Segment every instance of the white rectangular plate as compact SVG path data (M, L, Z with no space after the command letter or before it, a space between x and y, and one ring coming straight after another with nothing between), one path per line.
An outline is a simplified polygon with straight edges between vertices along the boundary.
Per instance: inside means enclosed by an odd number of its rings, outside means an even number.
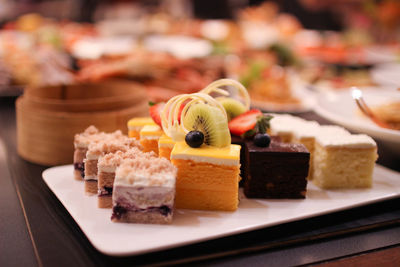
M348 190L322 190L309 183L307 190L307 198L302 200L271 200L247 199L241 194L239 208L234 212L194 211L196 210L176 210L174 214L173 223L169 225L157 225L114 223L110 221L111 209L97 209L97 196L85 196L84 191L84 183L73 179L73 165L66 165L47 169L43 173L43 179L68 211L93 245L100 251L105 254L116 256L134 255L171 248L266 227L347 209L400 196L400 173L388 169L377 165L374 172L374 183L372 189Z

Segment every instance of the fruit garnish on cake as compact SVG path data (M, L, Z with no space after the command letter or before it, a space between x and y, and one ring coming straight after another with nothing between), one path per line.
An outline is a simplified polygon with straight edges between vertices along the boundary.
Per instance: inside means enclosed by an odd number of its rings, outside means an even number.
M205 94L209 95L215 98L224 108L226 112L228 120L229 121L235 117L249 110L250 104L250 98L246 88L240 83L234 80L230 79L220 79L210 84L199 92ZM162 126L160 114L165 106L164 102L155 103L149 102L150 108L149 112L151 117L156 124ZM178 113L178 121L180 121L181 114L188 100L181 102ZM220 88L225 86L229 86L230 91Z
M252 109L238 116L232 120L228 124L230 132L234 135L239 136L245 138L253 138L254 136L254 141L259 143L261 147L262 146L267 146L268 140L270 138L267 132L268 128L270 127L269 122L273 117L268 115L264 115L260 110L256 109Z
M176 142L170 156L172 163L178 168L176 187L176 207L186 209L216 210L233 211L237 209L238 203L238 195L240 146L231 144L231 138L228 126L227 112L221 103L209 95L203 92L191 94L184 94L173 97L166 103L161 113L162 127L166 135ZM183 110L180 108L184 104Z
M249 110L250 106L250 97L248 93L246 88L239 82L235 80L229 79L222 79L215 81L199 92L208 94L214 96L217 101L220 102L225 109L227 114L228 121L244 113ZM231 90L229 91L220 88L224 86L229 86ZM235 94L238 97L234 97ZM237 92L232 92L234 90Z

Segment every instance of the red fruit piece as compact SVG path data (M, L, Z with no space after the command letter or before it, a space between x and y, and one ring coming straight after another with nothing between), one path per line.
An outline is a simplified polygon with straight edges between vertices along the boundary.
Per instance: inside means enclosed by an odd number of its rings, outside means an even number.
M263 114L262 113L261 111L257 109L252 109L236 117L229 122L228 125L230 132L235 135L240 136L246 132L255 128L257 121L257 117Z
M149 112L151 117L155 123L162 127L161 118L160 114L161 114L162 109L164 108L165 104L164 102L160 102L160 103L155 104L151 106L150 107Z

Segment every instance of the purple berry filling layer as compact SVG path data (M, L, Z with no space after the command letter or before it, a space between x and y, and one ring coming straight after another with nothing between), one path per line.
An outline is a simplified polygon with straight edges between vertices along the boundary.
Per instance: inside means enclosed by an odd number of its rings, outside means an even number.
M84 163L82 162L78 162L80 163L74 163L74 169L78 171L80 171L82 177L85 177L85 172Z
M111 187L102 187L104 188L100 188L98 191L98 196L111 196L113 191L113 188Z
M168 206L164 205L159 207L150 207L146 209L140 209L133 207L128 209L128 208L121 206L117 204L113 208L113 213L111 219L120 219L123 215L129 211L140 212L144 212L142 213L149 212L159 212L161 215L166 216L170 215L172 212L172 208Z

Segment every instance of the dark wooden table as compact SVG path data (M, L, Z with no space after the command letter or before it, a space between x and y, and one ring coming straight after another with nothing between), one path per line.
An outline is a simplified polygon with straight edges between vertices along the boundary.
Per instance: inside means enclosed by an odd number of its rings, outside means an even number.
M317 265L334 266L352 265L357 266L400 265L400 198L394 199L344 211L218 239L154 253L131 257L111 257L101 254L92 246L73 219L43 181L40 174L49 166L42 166L25 161L18 156L16 150L16 137L14 104L15 98L0 98L0 255L0 266L95 266L170 265L189 263L193 265L260 266L288 266L313 264ZM382 144L378 144L380 157L378 163L400 172L400 159L386 150ZM328 123L313 113L304 113L303 117L317 120L322 123Z

